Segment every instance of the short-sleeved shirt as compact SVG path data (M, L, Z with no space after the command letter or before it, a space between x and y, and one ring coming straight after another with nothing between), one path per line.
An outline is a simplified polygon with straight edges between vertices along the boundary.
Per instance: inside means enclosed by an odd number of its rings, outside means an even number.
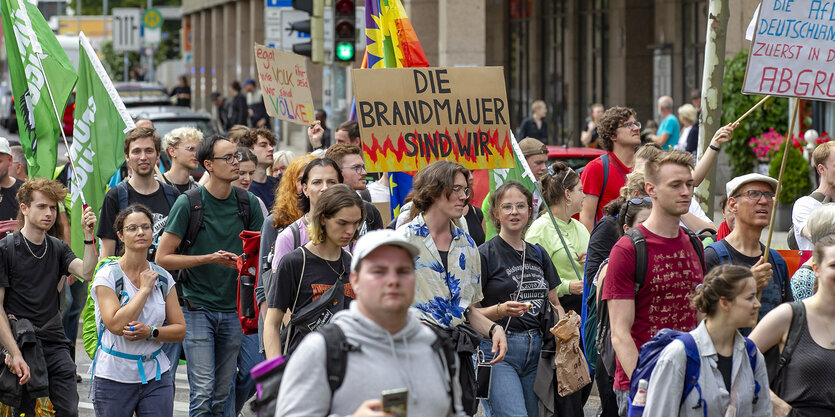
M544 215L533 222L526 234L526 241L533 243L538 243L546 250L556 268L562 282L557 289L558 296L562 297L569 294L569 282L578 280L577 273L578 271L581 279L584 275L584 269L585 265L577 260L578 254L586 252L589 244L590 234L585 226L576 219L572 219L567 223L555 217L555 220L568 248L567 252L559 235L552 224L550 216ZM572 258L577 268L576 273L572 265L571 260Z
M7 187L0 188L0 221L12 220L16 219L19 208L19 204L16 198L16 195L20 187L24 182L16 178L14 182L10 187L6 188Z
M297 311L318 298L333 286L336 282L339 274L344 272L342 279L344 286L344 292L347 301L356 298L348 280L350 271L351 255L342 249L340 260L330 261L320 258L303 246L292 251L282 258L275 275L275 284L271 286L271 290L267 297L268 307L285 311L289 309ZM302 268L304 264L304 274L302 277ZM298 301L295 300L298 292Z
M136 360L131 360L100 352L97 357L95 372L95 377L102 378L123 383L141 383L142 380ZM95 315L96 323L101 323L101 313L98 301L97 287L102 286L115 290L115 282L117 278L123 277L123 290L128 296L121 302L128 302L139 290L130 279L126 277L118 262L111 262L99 268L93 280L90 295L95 303ZM105 329L102 334L101 344L119 352L135 355L151 355L162 347L163 342L156 340L127 340L122 336L118 336ZM166 317L166 310L165 297L156 285L149 295L136 320L149 326L163 327ZM169 273L160 267L150 265L148 266L168 280L168 284L165 296L169 294L173 286L174 281ZM144 372L147 379L151 379L156 372L157 361L143 361ZM156 358L163 373L171 367L166 354L158 354Z
M136 203L145 205L153 214L153 243L148 251L148 260L153 261L160 238L166 226L170 210L172 209L161 183L156 191L150 194L140 194L129 183L126 183L128 190L128 205ZM115 254L120 253L122 245L114 229L115 219L120 210L118 198L118 192L117 188L112 188L107 193L102 204L98 224L97 237L115 240Z
M787 277L785 282L781 285L778 273L778 265L773 257L769 256L769 262L772 267L772 279L761 292L761 306L758 313L758 321L762 319L766 314L783 302L793 301L792 293L790 285L788 281L789 274L787 268L783 268L782 273L782 277ZM743 266L749 268L758 262L762 255L751 257L744 255L731 246L725 238L705 248L705 264L707 272L711 271L715 267L722 263L715 249L710 246L722 244L728 251L731 264ZM760 243L761 250L765 249L764 245Z
M663 146L663 150L671 150L678 144L680 135L680 126L677 118L674 114L670 114L661 123L657 131L657 136L666 133L670 134Z
M816 279L816 275L811 267L807 265L802 265L793 275L790 282L792 291L793 298L797 301L801 301L814 295L814 287Z
M59 294L57 288L59 280L68 273L69 266L76 256L65 242L49 236L39 246L26 240L19 231L3 239L14 239L13 254L6 254L7 242L0 239L0 287L5 287L5 295L3 305L5 313L30 320L35 326L42 326L59 312ZM36 259L43 254L43 258Z
M802 235L801 231L806 226L809 216L814 209L822 205L823 203L810 196L803 196L795 201L792 210L792 228L789 232L794 234L795 239L798 245L798 249L803 250L812 250L814 246L811 241Z
M615 199L620 195L620 190L626 183L626 177L632 170L625 165L616 157L614 153L608 152L609 166L609 173L607 183L603 189L604 174L603 169L603 163L600 157L593 160L586 165L581 174L582 189L585 194L598 198L598 204L595 217L595 222L599 220L604 214L603 208L610 202ZM601 190L603 194L601 197Z
M223 250L239 255L244 251L239 235L242 230L260 231L263 220L262 212L256 197L248 192L250 213L248 226L243 224L243 220L238 214L238 205L236 193L232 190L226 199L218 199L201 186L199 190L203 204L203 224L193 245L185 251L184 255L200 255L213 253L219 250ZM236 312L236 287L237 271L217 264L204 264L184 270L188 281L183 283L183 295L197 306L219 312ZM187 195L180 195L172 208L165 231L184 238L191 214Z
M499 236L479 246L483 281L482 286L484 298L481 302L482 306L492 306L506 301L531 302L529 311L519 317L512 318L508 324L508 316L496 322L511 331L525 331L540 328L542 316L546 309L548 301L548 292L560 284L560 279L550 259L543 248L536 249L531 243L526 243L524 270L522 275L522 252L515 249Z
M415 267L416 282L414 300L412 306L417 308L421 319L446 328L457 326L465 321L464 312L469 306L483 299L481 283L481 264L479 252L472 238L450 221L452 238L448 252L448 269L443 268L441 257L421 213L402 227L397 229L398 233L417 247L419 251Z
M269 209L273 206L275 198L275 191L279 181L277 178L267 175L265 182L261 183L252 180L248 191L260 198L268 209Z
M698 253L690 241L689 235L680 227L678 238L665 238L654 234L641 225L638 227L645 237L647 249L647 273L643 284L636 295L635 290L635 253L633 244L628 236L621 237L612 250L603 289L602 299L606 300L619 299L635 300L635 315L631 335L638 349L662 328L668 328L681 331L691 331L696 325L696 310L692 307L688 296L703 279L704 275ZM629 390L629 380L619 362L616 367L614 389Z

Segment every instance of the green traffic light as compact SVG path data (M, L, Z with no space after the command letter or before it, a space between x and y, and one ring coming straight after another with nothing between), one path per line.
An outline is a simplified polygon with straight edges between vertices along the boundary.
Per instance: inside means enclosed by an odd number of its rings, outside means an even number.
M341 42L336 45L335 53L336 57L339 61L353 61L355 52L353 43L349 42Z

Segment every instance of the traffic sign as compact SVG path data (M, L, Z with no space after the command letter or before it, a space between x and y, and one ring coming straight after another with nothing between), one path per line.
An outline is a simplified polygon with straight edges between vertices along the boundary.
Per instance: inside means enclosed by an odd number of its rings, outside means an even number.
M293 45L299 43L303 43L310 40L310 35L291 30L292 23L309 19L309 15L306 13L301 11L290 9L282 10L280 22L280 30L276 33L280 34L280 49L287 51L293 51Z
M267 8L282 7L291 7L292 5L292 0L265 0L265 5Z
M161 12L155 8L148 8L144 13L142 17L142 23L145 28L150 29L155 29L161 27L163 20Z
M140 9L136 8L112 8L113 20L113 30L112 34L113 50L119 52L131 51L132 52L139 51L140 47Z

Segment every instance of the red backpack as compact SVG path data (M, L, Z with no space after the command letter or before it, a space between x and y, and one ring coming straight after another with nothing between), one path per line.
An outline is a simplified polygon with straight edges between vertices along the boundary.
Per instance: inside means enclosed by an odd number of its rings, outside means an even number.
M237 267L238 273L236 306L243 333L246 335L256 334L258 330L259 307L255 295L255 287L259 284L258 269L260 242L260 232L244 230L239 235L243 243L243 254L237 258Z

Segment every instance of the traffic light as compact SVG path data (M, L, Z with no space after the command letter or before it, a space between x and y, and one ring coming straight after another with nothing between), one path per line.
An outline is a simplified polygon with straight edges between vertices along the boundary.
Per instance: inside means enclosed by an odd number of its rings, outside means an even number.
M302 55L309 56L313 63L320 64L324 62L324 29L323 20L324 0L292 0L292 8L303 11L310 15L310 19L293 22L290 26L290 30L309 35L311 41L299 43L293 45L293 52Z
M356 8L354 0L336 0L334 7L334 46L335 60L338 62L353 62L355 58L355 52L356 30L355 24L356 18Z

